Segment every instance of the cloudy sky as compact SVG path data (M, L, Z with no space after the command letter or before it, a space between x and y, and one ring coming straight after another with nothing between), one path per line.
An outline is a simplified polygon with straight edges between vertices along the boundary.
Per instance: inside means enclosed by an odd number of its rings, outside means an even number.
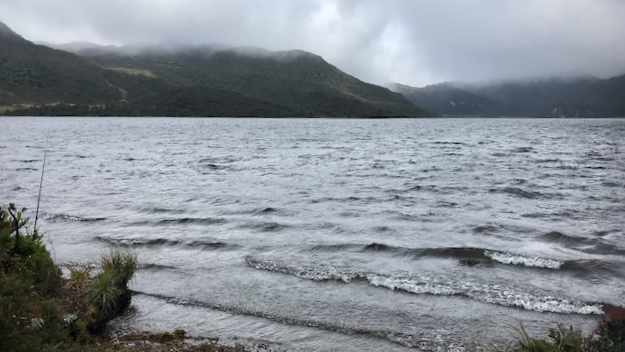
M0 0L0 20L30 40L60 43L75 41L89 41L104 44L159 43L219 44L257 46L272 49L301 49L317 53L342 69L363 79L377 83L396 82L421 85L443 81L477 81L580 74L607 77L625 72L625 0L252 0Z

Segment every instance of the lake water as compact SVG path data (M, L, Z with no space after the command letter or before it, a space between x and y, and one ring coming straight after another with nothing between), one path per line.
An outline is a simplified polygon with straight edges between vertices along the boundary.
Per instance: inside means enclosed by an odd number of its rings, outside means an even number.
M590 331L604 304L625 305L625 120L449 119L357 120L302 119L0 118L0 201L34 209L44 149L48 151L43 193L41 227L58 263L95 262L98 256L120 246L136 252L142 267L133 283L135 312L122 323L136 329L184 329L194 336L215 336L248 343L264 341L274 349L363 351L460 350L473 344L508 340L521 321L533 335L560 322Z

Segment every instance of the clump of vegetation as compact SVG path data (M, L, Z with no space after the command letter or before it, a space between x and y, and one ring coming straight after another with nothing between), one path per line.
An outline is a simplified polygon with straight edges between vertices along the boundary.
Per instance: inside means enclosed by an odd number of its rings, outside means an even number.
M24 215L25 209L18 209L11 203L8 207L0 207L0 352L28 352L35 351L58 352L162 352L176 351L197 352L240 352L245 350L240 346L229 347L218 345L213 339L205 343L189 342L184 330L177 330L172 333L152 334L130 334L117 339L112 339L102 335L107 323L125 311L131 303L131 291L127 287L137 268L137 258L127 253L115 251L101 258L99 267L86 264L67 265L70 273L69 278L63 278L61 271L51 258L36 228L29 231L29 221Z
M89 299L95 309L92 322L89 326L90 331L97 333L102 331L105 327L106 323L125 311L129 307L131 300L131 293L128 287L128 283L132 278L137 268L137 260L135 256L126 253L118 252L114 252L106 256L101 259L101 272L94 278L93 283L89 289Z
M23 216L23 209L19 210L12 204L5 208L0 208L0 351L33 351L34 347L52 345L67 338L67 332L62 313L62 293L63 283L60 270L53 262L41 240L41 236L35 231L31 233L22 233L28 222Z
M137 269L137 260L134 256L119 252L112 253L101 260L101 270L93 276L92 268L86 265L78 265L70 268L70 279L63 279L60 268L56 266L42 241L42 237L36 229L28 232L28 219L24 217L24 209L19 210L12 204L7 207L0 207L0 351L57 351L71 350L72 346L93 343L94 335L103 331L107 323L125 310L130 305L131 295L128 284Z
M504 351L509 352L621 352L625 351L625 321L621 320L604 320L594 333L589 336L584 336L581 331L573 329L572 327L566 328L562 326L552 329L550 329L546 338L531 338L522 325L518 330L518 341Z

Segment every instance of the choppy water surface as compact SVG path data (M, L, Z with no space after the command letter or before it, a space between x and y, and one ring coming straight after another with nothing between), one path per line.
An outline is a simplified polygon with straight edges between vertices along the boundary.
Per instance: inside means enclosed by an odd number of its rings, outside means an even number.
M44 229L58 262L90 261L113 247L130 248L138 254L142 267L134 283L136 312L127 322L140 330L184 328L194 335L268 341L272 346L294 350L386 351L456 349L478 342L505 341L521 320L535 334L560 322L591 330L603 304L625 305L625 120L552 120L506 119L384 120L36 118L0 118L0 196L34 209L43 150L49 150L42 204Z

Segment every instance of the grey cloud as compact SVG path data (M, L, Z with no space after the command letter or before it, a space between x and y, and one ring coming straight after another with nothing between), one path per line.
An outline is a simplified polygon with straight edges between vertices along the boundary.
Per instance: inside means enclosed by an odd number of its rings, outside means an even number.
M272 49L300 49L315 52L344 70L366 80L379 83L397 81L416 85L448 80L469 81L579 74L590 74L605 77L625 72L625 0L458 0L384 0L152 0L3 0L0 4L0 19L31 40L57 42L82 41L123 44L140 43L215 44L257 46Z

